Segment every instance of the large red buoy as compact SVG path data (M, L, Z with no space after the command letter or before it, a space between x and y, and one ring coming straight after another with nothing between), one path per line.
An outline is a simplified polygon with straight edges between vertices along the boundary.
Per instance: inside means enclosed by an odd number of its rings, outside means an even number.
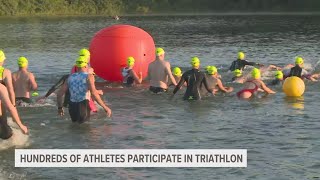
M96 33L91 42L90 47L91 58L90 63L94 70L97 75L102 78L109 81L113 82L118 81L122 81L121 68L126 67L127 58L130 56L134 56L135 62L134 69L137 73L141 71L144 79L147 75L147 71L149 63L155 59L155 45L152 37L148 33L141 29L133 26L127 25L115 25L110 27L105 28Z

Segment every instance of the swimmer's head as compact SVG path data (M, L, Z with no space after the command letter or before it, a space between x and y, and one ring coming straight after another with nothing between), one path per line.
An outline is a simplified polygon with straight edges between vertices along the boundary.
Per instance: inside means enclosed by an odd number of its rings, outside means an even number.
M0 51L0 62L3 62L6 58L4 53L1 49Z
M206 66L205 69L206 72L208 72L208 69L212 66Z
M127 58L127 63L128 67L130 67L134 66L135 60L132 56L131 56Z
M87 49L84 48L79 51L79 56L91 57L90 56L90 51Z
M234 76L237 77L241 77L242 75L242 71L239 69L237 69L233 71Z
M275 74L275 78L279 80L282 80L283 79L283 75L282 71L276 71Z
M297 65L303 65L304 63L304 61L302 57L298 56L297 58L296 56L295 63Z
M173 70L173 75L180 77L182 76L182 72L180 68L178 67L174 67Z
M87 66L88 62L87 63L87 58L84 56L79 56L77 60L76 61L75 65L79 68L83 68L83 67Z
M210 66L207 71L208 74L210 75L214 75L218 72L216 67L214 66Z
M156 56L160 56L164 54L165 54L165 53L164 49L159 47L160 48L156 48Z
M19 68L23 68L28 66L28 61L26 57L19 57L18 61L17 62L17 63L19 67Z
M240 51L239 53L238 51L238 59L240 60L244 60L245 58L245 54L244 53Z
M259 79L261 76L260 70L258 68L254 68L251 72L251 74L252 78L257 79Z
M200 61L198 57L192 57L190 64L193 66L191 67L199 67L200 65Z

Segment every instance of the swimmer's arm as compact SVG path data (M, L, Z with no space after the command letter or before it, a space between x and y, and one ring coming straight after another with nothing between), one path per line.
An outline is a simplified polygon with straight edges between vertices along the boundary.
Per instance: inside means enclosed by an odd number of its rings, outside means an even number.
M57 94L57 105L60 110L63 106L63 99L64 99L63 97L65 94L68 88L68 86L67 82L65 82L60 89Z
M31 73L30 74L30 78L29 76L31 90L36 91L38 87L38 86L35 79L34 75Z
M5 80L5 83L8 90L10 99L13 105L15 106L15 94L13 86L12 79L11 71L7 69L6 70L7 72Z
M173 83L176 87L177 83L175 79L172 74L171 69L171 67L169 63L167 63L166 66L166 72L168 76L169 76L172 83L172 85Z
M176 86L173 92L174 95L179 89L180 91L181 86L185 83L185 78L186 80L185 75L186 74L183 74L180 80Z
M103 102L97 91L95 87L94 81L94 77L91 73L90 75L89 73L88 78L89 89L92 95L96 101L106 112L108 117L110 117L112 113L111 109Z
M244 65L255 66L259 65L260 67L261 65L261 64L253 62L249 62L245 60L242 61L244 61Z
M54 86L53 86L49 89L45 96L46 99L48 96L49 96L60 87L61 87L69 76L70 75L65 75L61 78L60 79Z
M274 69L275 70L281 70L283 68L273 65L269 65L267 69L270 70Z
M261 86L264 91L269 94L275 94L276 92L267 87L263 81L261 81Z
M17 109L14 107L10 100L8 96L8 92L6 90L2 91L2 93L0 93L2 104L3 102L9 111L12 117L16 123L20 128L23 132L23 133L27 134L28 132L28 130L26 126L22 124L20 117L19 117Z
M136 82L136 83L141 84L142 82L142 72L139 73L139 77L134 70L131 70L130 73L133 77Z
M234 91L233 90L233 88L229 87L231 88L225 88L222 83L220 79L217 79L217 85L221 91L227 92L226 93Z

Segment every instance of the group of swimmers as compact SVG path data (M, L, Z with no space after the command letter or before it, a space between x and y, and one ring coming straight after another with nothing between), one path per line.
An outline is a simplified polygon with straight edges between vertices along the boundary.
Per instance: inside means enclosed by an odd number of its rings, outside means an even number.
M213 95L220 91L225 93L229 93L233 91L233 87L227 87L223 85L218 69L214 66L207 66L204 73L200 69L200 59L197 57L193 57L190 62L192 68L182 74L181 68L175 67L171 72L171 67L169 62L165 60L165 51L161 48L156 48L156 59L148 65L148 74L146 80L148 80L150 85L149 90L154 93L158 94L167 91L169 85L175 86L172 97L185 85L186 89L183 100L200 100L205 91ZM86 49L81 49L78 57L70 74L65 75L47 92L45 96L38 98L38 101L45 99L52 93L58 89L57 97L58 115L64 115L64 111L63 107L68 107L70 116L72 121L80 123L90 120L90 112L96 112L97 110L94 101L96 101L104 110L109 118L112 113L111 109L104 103L100 96L103 94L102 90L97 90L95 84L94 70L90 66L90 52ZM18 62L19 70L11 74L10 70L2 68L5 58L4 52L0 50L0 76L1 80L0 89L1 113L0 122L0 138L7 139L12 136L12 129L7 125L6 108L10 111L14 120L19 126L24 133L28 133L27 127L22 124L17 111L15 107L16 103L25 102L30 103L30 96L37 96L37 85L34 75L28 71L28 60L24 57L19 57ZM295 65L289 65L282 69L273 65L266 66L256 63L246 61L244 52L239 52L237 60L233 61L229 69L235 76L231 79L235 82L243 83L243 89L236 93L238 97L246 99L255 95L260 91L269 94L276 93L261 80L261 73L269 69L276 69L275 80L270 85L280 84L286 77L296 76L302 78L306 78L315 81L320 77L320 74L310 74L303 69L304 60L300 57L296 58ZM123 77L123 84L127 86L143 83L142 72L135 72L133 68L135 63L135 58L131 56L127 58L127 66L121 69L121 73ZM243 74L244 66L255 66L248 77Z
M186 100L199 100L206 90L209 94L214 94L220 91L228 93L233 91L233 87L228 87L224 86L221 79L221 75L219 75L218 70L215 66L207 66L204 73L200 69L200 61L198 57L193 57L190 62L192 69L183 73L179 67L174 67L171 73L170 63L164 60L165 53L162 48L156 48L156 60L151 63L148 68L148 76L147 78L150 82L150 91L155 93L166 92L168 88L168 84L174 85L173 95L179 91L183 85L187 87L183 99ZM245 60L245 54L242 52L238 52L238 56L237 60L233 61L229 69L229 71L233 72L234 77L232 78L232 82L243 83L244 85L243 89L236 93L238 97L246 99L252 97L260 91L269 94L276 93L267 86L274 85L281 84L285 78L295 76L308 79L315 82L320 76L320 74L310 74L304 69L304 61L302 57L297 57L294 65L290 64L282 68L273 65L265 66L259 63L251 62ZM136 83L141 83L142 79L141 75L137 76L136 72L133 69L134 63L133 57L129 57L127 62L128 66L122 70L125 81L123 82L128 85L132 85ZM275 75L275 79L267 85L261 80L261 73L272 69L276 70ZM253 66L255 67L249 75L243 75L243 71L246 66Z

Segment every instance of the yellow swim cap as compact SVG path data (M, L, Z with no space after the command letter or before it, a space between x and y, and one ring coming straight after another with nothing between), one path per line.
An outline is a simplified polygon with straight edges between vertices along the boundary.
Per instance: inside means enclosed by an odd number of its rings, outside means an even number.
M135 60L131 55L129 58L128 56L127 63L128 66L133 66L135 62Z
M83 56L88 57L90 56L90 51L87 49L84 48L79 51L79 56Z
M214 66L210 66L207 71L209 75L213 75L217 73L217 68Z
M32 93L32 97L39 96L39 93L35 91L35 92Z
M156 48L156 55L159 56L164 54L165 52L163 48Z
M243 60L245 59L245 54L242 52L238 52L238 59Z
M275 78L278 79L283 79L283 75L282 71L276 71L275 74Z
M208 70L211 66L207 66L205 67L206 73Z
M87 58L84 56L79 56L77 60L76 61L75 65L80 68L87 66L88 62L87 63Z
M6 58L4 53L1 49L0 51L0 62L3 62Z
M258 68L254 68L251 73L252 77L255 79L259 79L261 76L260 70Z
M28 65L28 61L26 57L21 57L19 58L17 63L20 68L23 68L27 66Z
M176 76L181 77L182 76L182 72L180 68L178 67L174 67L173 70L173 74Z
M200 61L198 57L194 57L192 58L190 64L191 62L192 67L196 67L200 66Z
M239 77L242 76L242 71L239 69L237 69L233 71L233 73L235 77Z
M295 63L296 65L300 65L304 63L304 62L303 58L298 56L299 57L296 57Z

